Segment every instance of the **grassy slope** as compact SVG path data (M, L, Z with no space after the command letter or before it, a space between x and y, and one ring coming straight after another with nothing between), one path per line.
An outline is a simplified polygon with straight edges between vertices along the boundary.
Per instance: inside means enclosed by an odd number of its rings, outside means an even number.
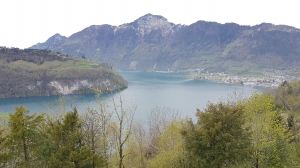
M59 81L65 84L70 84L74 81L79 80L87 80L97 87L102 90L108 87L113 90L127 87L127 82L107 64L103 63L95 62L86 59L71 57L59 53L55 53L48 51L42 51L36 50L30 51L15 49L8 49L6 48L0 52L0 97L4 98L11 97L43 96L46 95L56 95L58 94L52 87L48 86L48 82L54 80ZM86 93L90 93L92 89L83 88L76 91L76 94ZM110 84L104 84L106 80L110 81ZM42 83L38 82L42 80Z
M46 69L58 71L61 71L72 68L73 69L96 69L99 67L99 63L93 62L88 60L77 58L73 58L75 59L64 61L56 61L58 60L52 61L44 61L44 63L39 65L34 63L21 60L19 60L12 62L6 63L5 60L0 60L0 66L3 65L7 66L8 68L17 69L15 68L20 68L30 70L35 70ZM98 66L98 67L96 66L97 64Z

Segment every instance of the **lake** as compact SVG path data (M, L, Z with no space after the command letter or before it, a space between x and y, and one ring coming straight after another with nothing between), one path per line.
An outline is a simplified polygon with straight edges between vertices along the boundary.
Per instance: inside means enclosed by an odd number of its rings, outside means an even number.
M202 109L205 108L208 101L215 103L222 99L225 99L234 92L242 93L248 97L255 91L260 92L266 88L225 84L218 83L209 81L188 79L184 78L184 74L178 73L141 72L137 71L122 71L118 72L128 81L128 88L116 93L105 94L101 96L101 100L110 103L112 99L118 97L119 93L123 96L124 104L127 106L137 105L137 110L134 118L145 119L152 108L159 107L161 108L166 107L171 108L177 111L181 114L181 117L195 118L196 108ZM13 98L5 99L0 99L0 112L14 112L14 106L24 105L32 112L48 112L50 109L45 107L48 106L54 108L58 106L56 102L59 96L52 96L48 97ZM96 108L96 103L93 101L95 96L90 94L88 95L75 95L65 96L61 97L65 100L66 107L69 111L72 107L77 107L79 112L84 111L87 107Z

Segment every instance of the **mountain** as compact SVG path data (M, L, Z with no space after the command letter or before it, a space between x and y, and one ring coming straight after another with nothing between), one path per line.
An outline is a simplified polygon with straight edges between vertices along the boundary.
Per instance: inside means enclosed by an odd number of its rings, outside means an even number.
M49 50L53 49L53 50L63 44L67 38L68 37L62 36L61 35L57 33L57 34L54 35L50 37L47 41L43 43L39 43L31 47L33 48L37 48L41 49L46 48Z
M75 58L48 50L24 49L0 47L0 98L20 97L41 96L45 96L67 94L79 94L94 93L94 88L98 88L103 92L125 88L128 86L126 81L115 71L107 64L95 62L80 58Z
M130 23L124 24L119 26L105 25L93 25L71 35L70 37L66 38L57 34L48 39L45 43L40 43L29 48L38 49L47 49L63 53L77 56L108 63L114 68L126 70L130 69L139 70L182 70L191 68L207 70L208 71L241 73L254 69L268 68L277 69L287 69L296 67L300 65L300 30L289 26L264 23L254 26L244 26L233 23L220 24L215 22L198 21L190 25L182 25L169 22L166 18L157 15L147 14ZM59 36L61 40L54 40Z

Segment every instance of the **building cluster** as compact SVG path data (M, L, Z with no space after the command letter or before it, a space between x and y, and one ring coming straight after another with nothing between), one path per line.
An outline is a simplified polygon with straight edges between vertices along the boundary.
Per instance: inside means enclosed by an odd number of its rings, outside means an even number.
M219 73L211 73L205 72L207 73L202 73L198 71L196 71L197 75L192 75L187 77L189 77L199 79L208 80L217 82L222 83L234 84L251 86L272 87L276 87L283 83L285 81L291 81L297 79L299 79L298 75L292 75L290 74L295 74L295 70L286 70L282 71L278 70L269 70L268 72L264 72L262 76L252 77L232 76L227 74L223 72Z

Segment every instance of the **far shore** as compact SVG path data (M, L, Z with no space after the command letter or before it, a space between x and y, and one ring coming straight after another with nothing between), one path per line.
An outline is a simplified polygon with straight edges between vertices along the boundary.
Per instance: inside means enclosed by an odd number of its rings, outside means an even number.
M245 77L245 76L230 75L223 73L190 73L184 77L188 78L213 81L220 83L233 84L239 85L254 86L273 88L277 87L283 83L285 81L291 81L300 78L295 76L290 75L280 72L281 73L276 72L274 73L264 73L267 75L255 76L249 76Z

